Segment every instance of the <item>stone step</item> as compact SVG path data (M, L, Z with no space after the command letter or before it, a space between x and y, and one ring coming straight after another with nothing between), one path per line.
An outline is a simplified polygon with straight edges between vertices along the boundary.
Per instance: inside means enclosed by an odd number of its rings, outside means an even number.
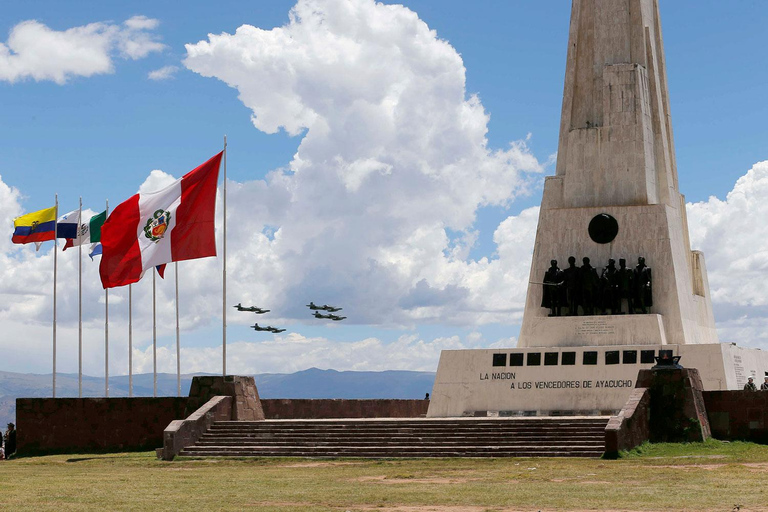
M270 420L259 422L224 421L215 423L194 445L186 448L181 452L181 456L310 457L352 457L375 458L408 457L600 457L604 450L604 432L608 418L560 419L493 419L430 420L419 419L389 420Z
M539 427L546 426L582 428L586 426L598 426L607 424L609 418L600 418L602 419L579 421L533 420L511 419L479 420L406 420L402 421L390 420L381 421L377 420L351 420L347 419L329 420L275 420L253 421L219 421L215 423L220 426L245 426L249 427L269 425L277 425L284 427L300 428L304 426L314 427L318 425L324 425L329 427L338 426L388 426L396 425L402 428L421 428L425 426L442 426L446 428L465 427L474 428L481 425L490 428L510 426L522 426Z
M487 440L487 442L470 439L442 440L426 443L421 439L417 438L409 439L393 439L383 438L368 440L353 440L340 438L309 440L302 440L298 443L294 440L275 440L259 438L234 438L216 439L204 438L197 441L197 446L208 445L221 445L244 446L259 445L282 446L321 446L334 445L357 446L382 446L397 445L420 446L505 446L531 445L542 446L572 446L575 440L546 440L524 438L513 440ZM598 446L604 444L604 439L598 438L577 440L579 445L585 445Z
M200 438L200 442L226 442L230 441L237 442L252 442L257 440L275 443L289 443L312 442L318 440L343 440L349 442L386 442L403 441L439 444L458 443L470 441L475 444L511 443L523 441L562 444L573 442L603 442L605 436L586 436L559 438L536 436L497 437L487 436L472 436L430 437L418 435L410 436L326 436L322 435L297 437L293 436L271 436L237 435L226 436L205 434Z
M489 428L480 426L476 427L468 426L460 428L451 428L437 427L430 425L422 425L418 427L375 426L365 427L356 426L352 427L314 425L297 428L291 425L268 425L258 426L236 425L221 425L215 424L211 430L262 432L268 431L287 432L303 432L307 431L340 432L430 432L571 432L600 431L604 429L606 424L591 426L557 427L543 427L510 425L505 427Z
M427 450L415 450L411 448L404 450L360 450L330 449L322 451L296 450L272 450L250 449L235 451L228 448L214 447L209 450L197 448L185 449L179 454L184 457L292 457L315 458L336 458L341 457L364 458L418 458L427 457L434 458L469 457L577 457L600 458L603 453L603 449L586 448L582 450L533 449L501 450L484 451L453 449Z

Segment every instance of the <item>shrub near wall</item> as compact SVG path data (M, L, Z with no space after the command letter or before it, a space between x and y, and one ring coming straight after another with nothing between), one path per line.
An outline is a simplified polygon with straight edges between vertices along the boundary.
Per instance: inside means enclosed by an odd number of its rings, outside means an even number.
M70 453L151 450L163 446L163 432L170 422L176 419L183 419L187 397L170 397L142 398L75 398L17 399L17 452L20 456L48 453Z

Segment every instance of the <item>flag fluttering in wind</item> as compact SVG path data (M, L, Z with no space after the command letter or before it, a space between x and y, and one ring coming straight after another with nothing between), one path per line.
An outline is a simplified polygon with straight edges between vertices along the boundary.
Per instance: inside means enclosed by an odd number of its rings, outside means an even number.
M88 243L94 244L100 242L101 238L101 229L106 219L106 210L92 217L86 222L78 223L79 227L74 234L74 236L62 236L61 232L61 220L59 223L59 238L68 238L63 250L73 247ZM73 212L77 215L78 211ZM66 233L71 234L69 230Z
M153 193L139 193L117 206L102 227L101 235L102 253L100 272L103 288L108 288L125 285L139 281L145 271L168 262L216 256L215 237L215 205L218 176L223 151L164 189Z
M94 256L101 255L102 255L102 244L100 243L96 243L91 246L89 254L88 254L91 260L93 260Z
M34 242L41 242L55 239L57 206L52 207L27 214L14 219L14 232L12 238L12 242L16 244L24 244Z
M68 213L60 217L57 222L56 238L60 238L71 239L76 237L80 223L80 215L81 211L79 209Z

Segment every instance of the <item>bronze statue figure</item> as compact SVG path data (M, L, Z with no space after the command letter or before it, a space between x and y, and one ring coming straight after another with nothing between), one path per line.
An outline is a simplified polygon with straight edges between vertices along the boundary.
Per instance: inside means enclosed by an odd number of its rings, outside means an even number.
M581 303L584 315L590 316L595 314L595 310L596 300L598 296L599 282L599 278L596 269L591 266L589 257L584 257L582 266L579 270L579 283L581 294Z
M561 285L563 281L563 272L557 267L557 260L551 260L551 266L545 273L543 281L543 295L541 307L549 308L550 312L549 316L561 316L561 300L562 294L561 289Z
M618 261L620 267L617 272L618 309L618 314L623 314L622 309L622 304L623 300L627 300L627 310L628 314L632 314L634 312L633 307L633 275L632 271L626 267L626 260L622 258Z
M579 296L579 269L576 265L576 259L573 255L568 258L569 267L562 271L564 302L568 308L568 316L578 316Z
M616 261L613 259L609 259L608 265L603 271L601 275L601 294L602 302L601 306L604 312L610 311L612 315L620 313L620 304L618 270L615 265Z
M639 257L637 266L635 267L633 276L634 290L635 306L640 308L642 314L647 314L649 308L653 305L652 300L652 284L651 269L645 265L645 257Z

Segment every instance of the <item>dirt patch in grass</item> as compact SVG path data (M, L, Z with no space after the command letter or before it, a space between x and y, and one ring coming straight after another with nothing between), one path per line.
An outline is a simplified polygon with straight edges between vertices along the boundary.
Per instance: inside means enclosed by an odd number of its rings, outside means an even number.
M350 466L359 465L363 463L349 462L319 462L308 462L279 465L273 467L290 468L310 468L327 467L346 466Z
M726 464L688 464L684 465L652 465L647 467L660 469L662 468L666 469L685 470L713 470L722 468L726 466Z
M595 509L585 509L581 508L575 509L546 509L533 507L525 508L514 507L516 508L472 506L420 506L416 507L412 506L361 506L359 507L349 507L342 509L346 512L368 511L372 510L384 512L595 512ZM740 508L737 512L768 512L768 508L761 507L759 508ZM600 509L600 512L648 512L647 510L643 511L623 509ZM723 509L702 512L720 512L724 510L727 512L731 512L731 508L727 507Z
M386 484L402 484L406 483L421 484L461 484L479 480L479 478L438 478L434 477L430 478L416 478L394 477L388 477L384 475L378 475L374 476L366 476L353 479L352 481L361 482L374 482ZM517 483L517 480L507 480L506 483Z

